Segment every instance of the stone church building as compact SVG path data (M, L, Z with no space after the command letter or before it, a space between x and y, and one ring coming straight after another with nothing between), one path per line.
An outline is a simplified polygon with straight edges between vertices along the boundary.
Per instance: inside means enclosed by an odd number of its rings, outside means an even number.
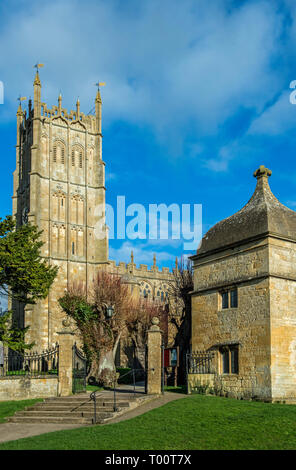
M194 265L194 291L192 295L192 350L212 354L211 367L207 370L208 374L200 374L198 383L209 386L218 394L240 398L255 398L268 401L296 401L296 213L279 202L270 189L268 180L272 172L261 165L254 175L258 181L255 192L247 204L238 212L217 224L206 233L196 254L192 258Z
M125 282L132 284L137 295L157 299L165 303L168 281L172 278L172 274L168 268L158 269L155 256L150 270L146 264L136 268L132 253L130 263L119 263L109 260L108 251L108 230L97 208L105 209L105 165L102 154L102 103L99 88L95 98L95 114L85 115L80 109L80 101L76 102L76 109L68 112L62 105L62 95L58 96L58 105L50 107L42 101L40 76L37 68L34 84L34 101L29 100L28 111L22 109L21 100L17 113L16 168L14 172L13 198L13 215L19 225L29 221L43 230L42 239L44 243L41 254L51 264L59 267L58 275L46 299L24 309L20 304L14 305L14 315L21 326L31 325L27 335L27 342L35 341L37 349L42 350L53 346L57 340L57 333L61 328L64 317L57 301L73 281L83 281L87 287L93 282L99 269L105 267L110 271L124 277ZM98 223L102 228L104 236L96 237Z

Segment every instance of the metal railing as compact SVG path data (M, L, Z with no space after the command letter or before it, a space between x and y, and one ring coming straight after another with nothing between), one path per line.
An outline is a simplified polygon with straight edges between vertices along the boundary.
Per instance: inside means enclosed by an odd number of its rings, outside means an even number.
M214 373L214 366L213 362L214 354L213 352L201 352L197 351L186 355L187 373L192 374L209 374Z
M58 376L59 346L57 343L54 348L46 350L41 353L34 352L23 354L9 350L8 354L3 356L3 364L0 364L0 377L26 376L27 377L37 377L46 375L49 376Z
M131 383L125 384L128 385L133 385L132 394L134 398L136 394L136 381L139 377L139 373L143 374L146 381L146 371L143 369L132 369L115 380L113 388L113 410L114 412L118 411L117 401L117 386L120 385L119 383L122 379L127 377L127 376L131 375L132 379ZM92 420L93 424L96 424L97 420L96 412L97 406L97 397L103 394L100 390L96 390L98 391L95 391L90 394L90 398L94 403L94 415Z

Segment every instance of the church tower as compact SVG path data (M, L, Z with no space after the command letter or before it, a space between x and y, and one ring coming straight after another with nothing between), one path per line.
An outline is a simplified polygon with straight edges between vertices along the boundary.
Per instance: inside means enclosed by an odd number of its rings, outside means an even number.
M57 340L57 332L61 329L63 317L58 300L73 281L90 285L95 277L98 267L108 263L108 242L105 221L105 164L102 159L101 111L102 103L99 88L95 100L95 115L86 115L80 111L80 103L77 99L76 109L69 112L62 107L62 95L58 96L58 105L50 108L41 99L41 83L37 65L37 70L34 82L34 102L29 101L28 112L22 109L21 101L17 113L16 169L14 173L13 213L18 225L29 222L38 226L42 232L42 255L50 264L59 266L58 274L47 298L33 306L27 306L25 312L21 305L14 305L15 314L21 326L31 325L27 335L27 342L35 341L38 349L50 348Z

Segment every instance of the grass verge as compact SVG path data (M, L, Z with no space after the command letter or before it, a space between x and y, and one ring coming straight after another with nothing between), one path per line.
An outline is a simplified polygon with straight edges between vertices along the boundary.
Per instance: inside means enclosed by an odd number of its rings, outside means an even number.
M39 398L41 399L20 400L16 401L10 401L0 402L0 423L1 423L5 422L5 418L11 416L15 414L15 412L23 410L25 407L34 405L34 404L43 400L43 399Z
M242 401L227 398L199 395L192 395L172 402L134 418L114 424L92 426L63 431L49 433L38 436L0 444L0 450L32 450L36 449L45 450L176 450L216 449L231 450L243 449L247 450L296 449L296 406Z

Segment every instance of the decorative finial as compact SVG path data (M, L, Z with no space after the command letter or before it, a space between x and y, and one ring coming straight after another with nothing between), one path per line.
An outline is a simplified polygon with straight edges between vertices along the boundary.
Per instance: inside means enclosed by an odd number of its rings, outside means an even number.
M97 102L101 103L100 86L104 86L107 84L104 82L98 82L94 85L97 86L97 90L96 101Z
M98 82L94 85L97 86L97 87L99 91L100 86L104 86L107 84L104 82Z
M19 106L17 111L17 115L22 115L22 109L21 102L27 99L28 98L19 96L17 99L19 102Z
M134 264L134 258L133 249L131 252L131 263Z
M156 266L156 254L154 254L153 257L153 266Z
M44 66L44 64L40 63L37 62L33 67L36 68L37 74L39 72L39 68L45 67Z
M76 119L79 120L80 114L80 105L79 96L76 103L76 115L77 113Z
M262 177L270 177L272 173L272 171L267 168L263 165L259 165L261 166L254 172L253 176L257 178L258 179Z
M175 262L175 269L178 270L178 257L176 257Z
M62 105L62 96L60 91L58 99L58 105L59 113L61 113Z
M40 79L39 76L39 68L43 67L45 65L37 62L33 67L36 68L36 74L35 76L34 85L41 85Z
M17 99L21 105L21 101L28 100L26 99L28 98L24 97L19 96Z

